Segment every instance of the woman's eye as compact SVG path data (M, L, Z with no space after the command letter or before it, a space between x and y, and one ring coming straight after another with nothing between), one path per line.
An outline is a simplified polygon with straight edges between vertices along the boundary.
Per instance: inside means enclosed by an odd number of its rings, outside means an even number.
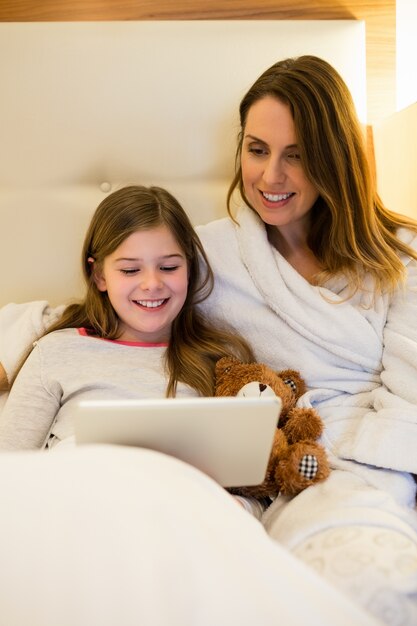
M300 162L301 158L301 157L299 153L293 152L295 153L289 153L287 154L287 158L289 161L296 162Z
M267 150L265 148L257 147L249 147L248 150L248 152L256 156L263 156L267 154Z

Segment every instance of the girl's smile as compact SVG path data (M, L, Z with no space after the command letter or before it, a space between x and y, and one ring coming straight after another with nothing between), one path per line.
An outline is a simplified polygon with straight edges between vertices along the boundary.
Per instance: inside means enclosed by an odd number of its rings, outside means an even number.
M144 308L148 310L154 310L158 308L158 309L167 302L168 302L168 299L164 299L160 300L142 300L134 301L139 307Z

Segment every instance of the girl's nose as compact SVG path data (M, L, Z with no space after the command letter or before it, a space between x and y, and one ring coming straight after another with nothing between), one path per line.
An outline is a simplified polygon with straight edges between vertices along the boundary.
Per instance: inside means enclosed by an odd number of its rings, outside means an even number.
M140 285L142 289L147 290L158 289L162 287L162 282L161 278L157 272L153 271L141 272L141 278Z

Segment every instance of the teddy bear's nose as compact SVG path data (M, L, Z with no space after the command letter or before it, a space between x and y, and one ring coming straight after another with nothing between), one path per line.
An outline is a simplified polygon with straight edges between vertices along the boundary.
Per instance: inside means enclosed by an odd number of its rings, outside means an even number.
M267 386L265 384L261 384L260 382L259 387L261 393L265 390Z

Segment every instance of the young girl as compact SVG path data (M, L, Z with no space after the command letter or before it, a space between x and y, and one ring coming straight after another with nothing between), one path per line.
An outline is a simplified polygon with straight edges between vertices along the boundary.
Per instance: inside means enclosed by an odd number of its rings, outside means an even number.
M214 364L222 355L233 354L245 360L252 360L252 353L245 341L230 332L216 328L206 321L195 307L211 293L213 282L212 273L201 244L185 212L172 195L158 187L129 186L110 194L97 208L87 232L82 251L82 266L87 289L83 302L69 305L62 316L35 345L16 378L3 412L0 430L0 448L17 449L51 447L73 435L72 407L81 400L89 399L213 395Z

